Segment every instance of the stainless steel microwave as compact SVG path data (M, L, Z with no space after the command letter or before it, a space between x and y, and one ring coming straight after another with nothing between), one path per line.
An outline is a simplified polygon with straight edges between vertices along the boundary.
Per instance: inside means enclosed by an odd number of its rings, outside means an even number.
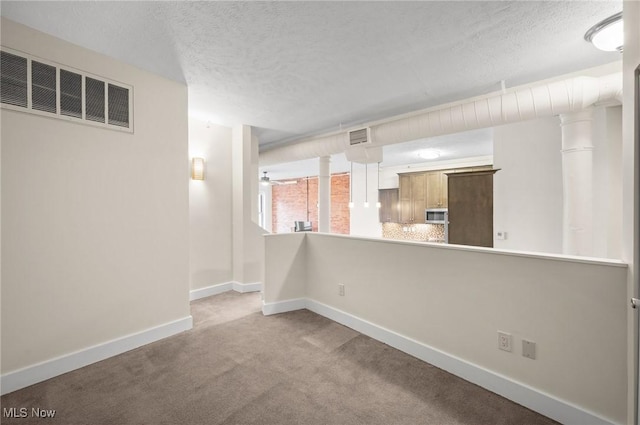
M425 223L430 224L446 224L448 220L448 208L432 208L425 210Z

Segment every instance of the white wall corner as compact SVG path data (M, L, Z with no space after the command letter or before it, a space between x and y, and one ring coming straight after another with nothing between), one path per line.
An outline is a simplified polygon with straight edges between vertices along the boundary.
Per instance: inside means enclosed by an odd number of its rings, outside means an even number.
M232 289L237 292L242 293L254 292L258 292L262 291L262 286L263 288L262 282L244 283L234 281L232 284Z
M299 310L307 308L307 300L304 298L296 298L298 299L293 299L269 303L263 302L262 312L265 316Z
M190 301L192 301L211 296L219 294L234 289L234 284L237 282L227 282L225 283L217 284L202 288L190 290Z
M2 395L12 392L97 362L188 330L193 328L193 319L190 315L183 318L136 333L119 338L78 351L36 364L28 367L4 374L0 378L0 391Z
M241 293L258 292L262 291L262 282L244 283L233 281L231 281L202 288L190 290L190 301L194 301L203 298L220 294L232 290Z

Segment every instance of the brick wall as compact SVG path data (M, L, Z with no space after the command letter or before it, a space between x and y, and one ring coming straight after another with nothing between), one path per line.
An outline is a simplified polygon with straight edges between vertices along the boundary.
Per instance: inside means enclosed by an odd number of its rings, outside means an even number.
M341 234L350 234L350 210L348 206L349 202L350 182L350 175L338 175L332 176L331 183L331 232Z
M272 227L273 233L284 233L291 232L295 221L312 221L313 231L318 230L318 177L310 177L303 179L299 179L296 184L272 185ZM350 212L348 207L349 199L349 175L336 175L331 177L331 233L349 234L350 224Z

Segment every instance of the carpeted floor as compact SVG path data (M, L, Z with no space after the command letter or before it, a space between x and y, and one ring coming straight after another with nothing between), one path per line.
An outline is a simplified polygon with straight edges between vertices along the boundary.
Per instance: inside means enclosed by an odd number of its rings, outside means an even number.
M2 408L39 408L57 410L54 418L2 418L1 424L119 425L130 424L367 424L438 424L554 424L554 421L343 326L306 310L266 317L260 313L260 295L229 292L191 303L195 326L192 330L46 381L2 397Z

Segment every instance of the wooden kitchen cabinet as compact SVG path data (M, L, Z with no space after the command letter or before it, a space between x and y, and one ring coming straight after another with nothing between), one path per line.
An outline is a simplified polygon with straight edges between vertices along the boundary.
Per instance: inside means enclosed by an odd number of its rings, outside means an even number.
M497 170L455 173L449 174L449 200L448 213L449 225L448 229L449 243L454 244L493 247L493 175Z
M420 223L424 222L424 211L426 207L426 173L408 173L406 174L399 174L399 210L401 223Z
M438 171L431 171L426 173L426 208L446 208L448 204L448 188L447 186L448 178L446 174L450 170L440 170Z
M396 189L379 189L378 198L381 205L379 211L379 221L383 223L387 222L394 223L399 223L399 189L395 188Z
M456 169L445 169L421 172L407 173L399 173L399 222L404 223L424 223L425 219L425 209L432 208L448 208L449 204L449 178L447 174L460 173L466 173L474 171L485 171L493 169L491 165L485 166L467 167Z

